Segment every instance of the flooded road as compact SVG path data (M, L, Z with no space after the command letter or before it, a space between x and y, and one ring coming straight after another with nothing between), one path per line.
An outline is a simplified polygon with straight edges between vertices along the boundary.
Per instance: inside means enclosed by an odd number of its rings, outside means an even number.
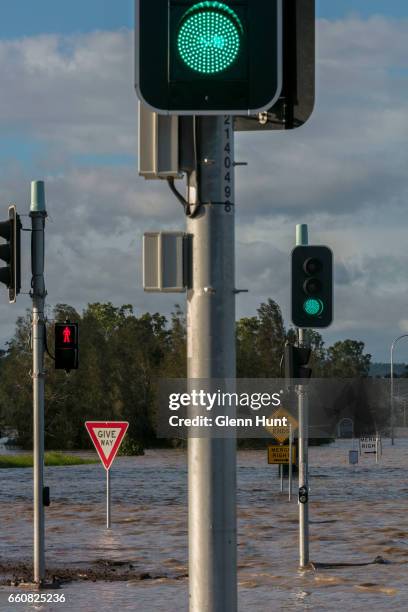
M349 440L328 446L310 449L311 523L310 557L313 562L330 564L372 562L378 555L387 562L357 567L328 567L302 572L298 571L298 510L295 480L293 502L288 502L287 491L281 495L277 467L266 464L266 451L244 451L238 453L238 520L239 612L266 612L278 610L365 610L370 607L380 610L407 611L408 604L408 440L397 440L394 448L385 440L381 460L377 465L372 455L361 458L357 466L348 465ZM36 610L103 611L118 610L184 612L188 609L187 550L187 477L186 454L181 451L148 451L144 457L118 458L112 467L112 531L105 528L105 472L101 465L45 468L45 482L51 489L51 506L46 509L46 565L56 571L71 568L80 573L110 562L111 567L122 567L119 562L125 562L131 575L120 581L77 581L64 585L57 593L65 593L66 603L29 605L8 603L9 593L26 593L31 591L9 587L0 587L0 610ZM0 470L0 564L32 561L32 469Z

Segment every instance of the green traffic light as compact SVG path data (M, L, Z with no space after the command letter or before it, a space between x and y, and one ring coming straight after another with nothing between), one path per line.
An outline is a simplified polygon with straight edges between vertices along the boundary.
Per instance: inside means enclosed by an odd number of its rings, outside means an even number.
M225 4L217 1L206 0L196 4L187 11L183 17L177 39L177 46L181 58L191 70L204 74L211 75L223 72L235 62L240 51L243 26L237 14Z
M309 298L303 303L303 308L306 314L310 316L319 316L323 313L324 307L323 302L319 299L315 298Z

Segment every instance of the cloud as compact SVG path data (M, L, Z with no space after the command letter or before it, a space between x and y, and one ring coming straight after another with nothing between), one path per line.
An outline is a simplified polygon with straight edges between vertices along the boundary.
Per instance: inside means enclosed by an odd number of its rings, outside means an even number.
M48 35L0 42L0 70L2 78L2 95L0 99L0 125L7 131L23 132L47 143L66 153L135 153L136 100L133 90L132 45L132 34L127 31L114 32L97 32L85 35L64 36Z
M311 242L329 244L335 253L336 269L335 323L325 335L328 342L348 335L365 340L375 358L386 358L388 338L398 334L405 320L408 283L405 229L408 223L406 170L408 166L406 109L408 98L406 59L408 55L407 22L378 16L367 19L351 16L342 20L318 22L318 92L315 112L308 124L296 131L236 135L237 160L249 162L248 168L237 168L237 288L250 288L250 294L238 296L238 315L253 314L261 301L271 296L280 303L289 322L289 253L294 244L295 223L308 222ZM0 196L4 206L16 200L20 212L28 211L30 179L45 178L49 216L47 227L47 283L49 303L68 302L80 308L90 301L132 302L138 309L170 311L172 305L183 297L147 295L141 291L141 237L144 230L185 229L182 209L163 182L145 181L137 176L137 101L133 87L133 33L125 30L67 36L47 35L0 42L0 136L7 144L0 168ZM22 294L16 307L9 307L2 291L0 339L10 338L15 317L31 304ZM29 287L29 233L24 235L24 291Z

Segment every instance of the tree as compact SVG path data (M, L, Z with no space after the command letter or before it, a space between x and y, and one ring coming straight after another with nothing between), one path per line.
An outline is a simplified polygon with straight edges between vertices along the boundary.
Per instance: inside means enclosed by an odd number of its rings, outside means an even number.
M261 304L257 311L260 324L259 329L259 349L261 357L261 376L265 378L279 378L281 375L281 363L286 337L286 332L284 326L281 310L279 306L276 302L269 298L267 302Z
M89 304L81 314L68 304L57 304L51 312L51 321L63 321L67 318L79 324L79 369L67 375L64 371L55 370L52 357L54 342L54 326L47 323L47 347L50 354L45 357L46 380L45 391L45 448L58 449L90 448L90 441L84 426L85 420L127 420L130 424L128 436L132 444L148 445L155 444L159 381L163 378L185 378L187 366L185 313L177 304L169 322L159 313L146 313L136 317L130 304L117 307L109 302ZM31 312L27 311L26 315L17 319L14 334L0 360L0 424L10 426L18 430L18 442L25 448L32 447L32 392ZM270 299L258 308L256 316L242 318L236 324L237 356L237 376L241 378L277 378L281 376L280 365L285 341L296 339L296 331L291 327L286 333L279 305ZM364 353L364 343L353 340L338 341L326 351L322 338L317 331L307 330L307 339L313 351L312 361L313 375L351 378L368 376L371 355Z
M236 333L237 369L237 378L255 378L259 377L261 369L261 357L259 347L259 335L260 323L258 317L252 317L248 318L243 318L238 321L236 327Z
M2 359L2 374L0 384L0 416L2 423L16 429L18 433L18 443L24 446L30 445L32 440L32 380L30 374L32 367L32 356L30 343L31 329L31 313L27 310L25 316L17 317L14 336L7 344L6 352Z
M267 302L261 304L257 311L257 316L242 319L238 321L236 329L237 347L237 376L247 378L279 378L281 374L281 362L286 335L280 308L271 298Z
M166 341L165 347L165 354L163 364L161 370L161 376L164 378L187 378L187 344L186 321L185 314L180 305L176 304L175 311L171 313L171 324Z
M350 378L367 377L370 369L371 358L371 354L364 354L364 350L365 346L363 342L348 339L343 341L339 341L329 348L327 352L327 356L326 371L329 376L335 378Z
M310 363L311 363L312 375L315 379L327 376L327 352L325 348L323 339L320 333L309 328L306 332L306 340L312 351Z

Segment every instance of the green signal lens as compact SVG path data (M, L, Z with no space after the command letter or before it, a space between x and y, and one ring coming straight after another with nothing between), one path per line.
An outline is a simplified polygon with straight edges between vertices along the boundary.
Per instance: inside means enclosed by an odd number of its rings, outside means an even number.
M202 74L213 75L224 71L234 63L240 51L243 31L242 23L236 13L228 6L220 2L207 0L199 3L190 8L183 17L177 39L178 51L183 62L192 70Z
M303 307L304 310L307 315L312 316L317 316L321 315L324 309L323 302L319 299L313 298L309 298L304 302Z

